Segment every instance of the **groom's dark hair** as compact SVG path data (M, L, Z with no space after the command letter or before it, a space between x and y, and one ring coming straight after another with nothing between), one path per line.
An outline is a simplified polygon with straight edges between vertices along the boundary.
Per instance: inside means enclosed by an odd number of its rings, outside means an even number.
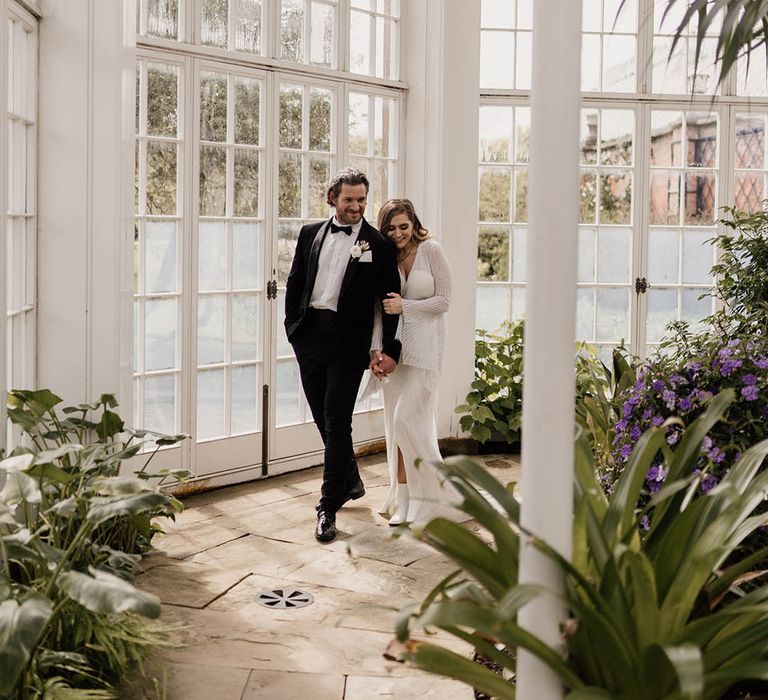
M363 184L366 189L366 194L369 190L369 181L365 174L361 171L353 168L345 168L337 173L331 181L327 191L327 201L329 205L333 206L331 199L331 195L337 198L343 185L346 184L353 186Z

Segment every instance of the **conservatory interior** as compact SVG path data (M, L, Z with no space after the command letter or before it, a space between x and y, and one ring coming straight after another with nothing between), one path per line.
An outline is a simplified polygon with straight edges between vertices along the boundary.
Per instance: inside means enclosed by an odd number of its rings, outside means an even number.
M768 449L768 189L766 15L760 1L650 0L0 0L0 95L8 126L0 131L0 264L5 318L0 331L0 512L0 698L74 697L365 700L376 698L612 699L768 698L767 470L761 468ZM391 529L378 512L389 483L381 392L358 395L352 432L367 493L339 513L339 539L325 546L313 538L324 447L303 393L297 360L284 328L286 285L301 226L330 219L327 184L345 166L368 174L367 220L390 198L407 197L448 258L452 286L436 422L445 462L435 467L460 495L462 517Z

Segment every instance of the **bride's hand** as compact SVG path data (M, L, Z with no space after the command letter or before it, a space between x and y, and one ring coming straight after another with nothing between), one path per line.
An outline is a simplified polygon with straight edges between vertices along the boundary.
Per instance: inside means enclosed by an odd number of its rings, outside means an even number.
M401 296L396 293L388 293L388 298L383 300L383 306L384 312L390 315L397 315L402 314L403 309Z

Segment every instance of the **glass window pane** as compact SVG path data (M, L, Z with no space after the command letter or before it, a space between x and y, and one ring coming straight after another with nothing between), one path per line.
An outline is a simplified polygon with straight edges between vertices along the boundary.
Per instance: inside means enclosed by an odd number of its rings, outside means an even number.
M579 229L578 254L578 266L577 281L580 283L593 283L595 279L595 237L596 233L594 229L581 227Z
M686 94L686 47L687 41L684 37L676 46L674 53L670 58L669 54L672 44L672 39L667 37L654 37L653 44L653 60L652 83L654 92L665 94ZM682 2L677 4L682 6Z
M600 91L601 83L600 79L601 73L600 65L601 57L601 40L599 35L585 34L582 37L581 76L581 91L592 92ZM586 2L585 7L592 3Z
M484 221L510 221L511 169L507 168L492 168L480 167L479 196L479 220Z
M231 371L231 434L240 434L258 431L258 411L259 403L258 399L261 393L258 380L258 366L249 366L233 367Z
M683 124L682 112L652 111L651 122L651 159L650 164L654 166L669 167L681 166L683 164L682 155Z
M260 184L259 169L259 152L251 149L234 149L234 216L259 216L259 188Z
M293 348L288 341L283 323L279 323L277 334L277 358L290 358L294 356ZM278 312L278 318L285 318L285 290L279 290L277 298Z
M765 145L766 115L737 114L735 128L735 149L736 155L735 168L752 168L761 169L765 167Z
M476 328L482 329L493 332L498 329L502 322L508 319L510 303L509 295L510 289L506 286L479 286L476 290L476 315L475 324Z
M330 165L330 158L314 156L310 158L309 187L308 197L309 217L321 219L328 216L327 191L327 187L331 178Z
M331 151L332 95L330 90L312 87L310 91L309 120L309 150L324 151Z
M226 334L225 311L225 295L206 295L198 297L198 311L197 362L200 366L209 364L222 363L226 360L225 347Z
M513 250L512 273L513 282L526 283L527 257L526 245L527 239L527 229L523 228L515 228L513 232Z
M389 198L392 187L392 179L390 169L390 161L380 160L373 160L369 169L369 176L371 184L371 190L368 200L371 205L371 216L375 217L383 203Z
M686 185L685 198L685 225L704 225L709 226L714 224L717 203L716 188L716 173L688 173L685 178Z
M659 343L665 335L665 329L667 324L677 319L677 291L666 289L649 289L648 294L648 312L646 330L646 343Z
M302 0L282 0L281 19L281 58L297 62L303 62L304 58L303 40L304 22L304 6Z
M178 121L178 67L164 64L147 63L147 133L151 135L172 137L177 135Z
M515 76L515 85L518 90L526 90L531 88L532 74L532 32L516 32L516 53Z
M145 288L147 293L177 291L177 257L176 222L170 221L155 221L147 220L145 224Z
M369 124L369 96L356 93L350 93L349 98L349 108L348 112L349 126L349 152L353 154L366 155L369 153L368 135L370 127Z
M236 49L242 51L259 54L261 50L262 6L262 0L238 0L237 7L236 42Z
M276 400L276 423L278 427L297 423L301 421L301 392L298 365L294 358L277 361L277 374L276 381L277 385Z
M596 223L596 205L597 187L596 189L597 174L593 171L582 171L580 178L580 223L587 224L592 224Z
M634 113L628 110L602 110L600 128L600 163L606 165L631 165L633 161Z
M236 76L234 80L235 88L235 143L255 145L259 145L260 111L260 81Z
M371 41L371 17L367 14L352 10L350 13L350 50L349 59L351 72L367 75L371 73L370 59Z
M481 5L481 26L484 28L514 28L515 24L514 3L509 0L482 0Z
M396 136L395 125L396 103L392 100L379 97L374 97L374 155L379 156L391 156L395 155L395 144Z
M714 261L714 247L710 241L713 235L712 231L683 231L682 238L683 248L682 283L689 284L709 283L711 279L710 271Z
M677 284L679 280L678 243L678 234L676 230L650 229L648 243L649 247L648 256L648 274L651 285L666 284Z
M577 317L576 340L594 342L594 314L595 310L594 291L592 288L579 288L577 291Z
M595 340L599 342L617 342L623 339L628 340L629 316L629 291L625 288L597 288L596 293L596 327Z
M177 299L147 299L145 303L145 371L171 369L176 367L176 337L177 315Z
M201 40L204 45L226 48L228 44L228 20L229 0L200 0L201 24Z
M310 60L312 64L330 67L333 65L333 50L335 43L334 33L335 19L335 10L333 5L316 2L312 2L311 11Z
M231 351L232 361L246 361L259 359L259 310L258 306L259 298L257 294L240 294L232 296L232 344Z
M226 285L227 242L226 226L224 222L201 221L199 225L198 240L198 290L203 291L224 290Z
M200 136L201 140L223 142L227 140L227 77L214 73L202 72L200 78L200 123L201 131Z
M598 282L607 283L629 283L630 271L630 255L631 229L599 229L598 234Z
M499 228L481 227L478 234L477 280L486 281L508 281L510 266L510 236L508 228Z
M735 177L734 192L734 206L738 209L752 213L762 210L762 203L766 196L765 181L765 175L761 173L760 174L748 173L736 173Z
M511 320L519 320L525 316L526 310L526 291L525 287L514 287L511 291L512 295L511 314Z
M226 162L227 152L225 147L209 146L200 146L200 214L204 216L224 216L226 212Z
M697 167L717 167L717 143L718 123L716 114L700 113L687 113L686 118L686 131L687 145L686 150L688 166Z
M178 0L148 0L147 9L147 34L156 37L172 39L176 39L178 35Z
M289 85L283 84L280 88L280 116L279 120L280 142L280 147L298 149L302 148L303 87L299 85Z
M514 108L498 106L481 106L479 113L480 148L479 160L486 162L506 162L510 160L512 147L512 132Z
M686 321L691 324L693 332L699 332L704 329L700 321L712 313L712 298L706 295L705 290L699 289L683 289L681 293L681 320Z
M177 145L173 143L161 142L147 142L147 168L146 203L147 213L152 214L173 215L177 214Z
M382 17L376 17L376 57L375 76L387 79L396 79L397 75L396 38L396 22Z
M599 124L599 110L593 109L581 109L580 137L580 162L586 165L597 164L597 147Z
M612 35L603 35L603 92L634 92L636 88L636 61L635 50L636 40L634 36Z
M650 195L651 199L650 206L650 225L680 224L680 183L681 175L679 171L665 170L651 170Z
M176 381L174 375L163 375L159 376L149 376L144 379L144 421L141 428L155 431L166 434L174 434L178 432L176 428Z
M528 170L517 170L515 174L515 222L524 223L528 221L527 209L528 179Z
M260 253L260 223L239 223L235 222L233 226L233 273L232 288L236 290L243 289L255 289L260 287L261 270Z
M300 154L280 153L279 160L279 181L278 204L278 213L280 217L286 217L297 218L301 217L301 158Z
M600 179L600 224L630 224L632 209L631 203L632 175L628 170L624 172L601 174Z
M197 441L218 437L223 437L225 433L225 369L199 371L197 381Z
M514 77L513 72L515 53L515 34L511 32L483 31L481 35L480 78L481 88L514 88Z
M515 109L515 161L518 163L529 163L530 122L530 109L526 107Z
M301 225L301 222L293 222L281 221L278 225L278 239L277 243L278 253L278 267L277 276L278 284L284 285L287 279L293 259Z
M604 0L603 15L603 30L611 32L620 32L633 33L637 31L637 4L636 0Z

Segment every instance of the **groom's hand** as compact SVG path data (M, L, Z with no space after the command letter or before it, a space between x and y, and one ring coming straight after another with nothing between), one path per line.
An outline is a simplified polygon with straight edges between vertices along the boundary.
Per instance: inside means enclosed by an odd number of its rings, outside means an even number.
M394 371L397 365L394 359L389 356L385 353L380 353L380 358L374 367L372 368L375 375L381 377L387 376Z

